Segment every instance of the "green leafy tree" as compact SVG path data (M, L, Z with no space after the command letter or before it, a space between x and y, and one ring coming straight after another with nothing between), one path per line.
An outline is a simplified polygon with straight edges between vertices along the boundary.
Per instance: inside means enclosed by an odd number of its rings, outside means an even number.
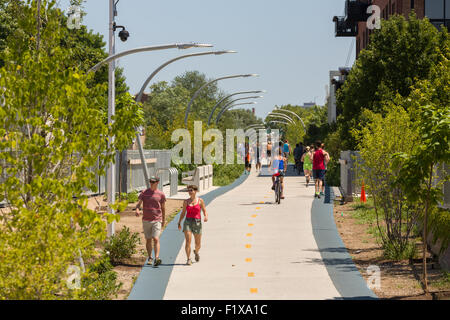
M441 183L435 183L434 178L437 165L450 162L450 85L450 70L449 49L443 51L441 57L442 61L432 69L430 80L419 81L413 89L409 98L405 101L415 118L420 136L419 140L415 142L415 149L410 153L396 153L394 164L400 171L394 185L401 187L410 202L424 204L423 219L423 283L425 292L428 292L426 258L429 223L429 214L434 211L443 197L442 182L448 180L448 175L444 177ZM450 228L440 233L450 234Z
M413 251L410 236L422 206L416 203L408 202L404 192L398 187L391 186L401 171L392 163L392 154L399 152L410 153L419 137L407 112L400 106L389 104L386 108L386 116L366 109L362 115L367 125L360 130L354 130L354 134L358 143L358 150L360 150L360 159L357 166L359 179L367 185L367 190L373 200L377 220L377 224L386 256L398 260L406 258L412 258Z
M110 127L106 125L101 106L106 104L103 85L87 87L92 78L76 67L68 68L67 60L71 55L68 49L60 46L65 31L61 25L61 12L55 9L55 1L28 1L16 15L18 27L7 39L7 45L1 56L5 64L0 70L0 87L2 91L2 103L0 107L0 174L0 201L7 201L8 208L0 213L0 299L59 299L92 298L97 286L102 286L100 281L88 281L97 275L88 269L81 274L83 280L95 285L72 290L66 285L68 266L79 265L80 258L89 261L97 258L96 243L106 238L105 218L110 222L118 216L107 214L103 217L87 208L86 190L96 190L95 174L104 174L106 164L113 160L115 150L125 148L134 138L134 128L142 123L142 112L129 95L124 97L123 108L116 115L114 125ZM107 140L114 135L116 139L114 144L108 149ZM97 160L100 166L96 170Z
M360 116L364 108L378 112L383 112L383 107L387 101L393 101L397 93L404 97L408 97L411 91L411 87L420 80L429 78L431 68L442 60L441 52L448 48L450 43L447 30L443 28L440 32L426 19L422 20L417 18L415 14L411 14L408 21L402 16L393 16L388 20L382 22L382 27L371 35L371 41L367 49L361 52L346 81L337 94L337 106L342 110L342 114L338 117L339 129L343 150L355 150L356 142L351 135L351 129L365 125Z

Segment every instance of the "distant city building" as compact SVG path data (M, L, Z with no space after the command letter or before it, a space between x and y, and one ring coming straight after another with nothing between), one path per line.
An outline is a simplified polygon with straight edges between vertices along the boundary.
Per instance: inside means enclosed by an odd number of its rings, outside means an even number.
M304 103L304 105L300 107L305 108L310 108L315 106L317 104L313 102L306 102L308 103Z
M329 72L329 82L330 80L329 86L330 90L329 94L327 98L328 112L328 123L330 124L333 122L335 122L338 115L336 107L336 93L341 87L343 85L350 70L350 68L339 68L338 72L334 70Z
M356 37L356 57L358 57L360 52L367 47L370 41L370 35L375 31L367 28L367 21L372 14L367 14L367 10L370 5L376 5L380 7L381 18L387 20L391 15L398 14L403 15L407 18L412 10L414 10L418 18L422 19L427 16L433 25L439 28L441 25L445 25L448 29L450 25L450 0L345 0L345 16L335 16L332 21L335 22L335 37Z

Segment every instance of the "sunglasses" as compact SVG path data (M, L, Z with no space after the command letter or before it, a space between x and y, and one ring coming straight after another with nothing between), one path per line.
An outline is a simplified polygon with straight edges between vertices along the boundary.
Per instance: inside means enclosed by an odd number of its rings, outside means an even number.
M189 192L192 192L197 190L191 189L186 190Z
M150 181L150 183L158 183L158 181Z

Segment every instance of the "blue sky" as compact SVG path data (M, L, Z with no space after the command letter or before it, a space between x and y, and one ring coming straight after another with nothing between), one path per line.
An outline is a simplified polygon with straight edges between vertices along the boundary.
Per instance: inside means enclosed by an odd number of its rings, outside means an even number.
M188 42L209 43L215 46L210 49L195 48L186 50L173 49L161 51L139 53L120 59L118 65L122 67L132 94L136 94L150 73L164 62L182 54L212 50L235 50L239 53L214 56L194 57L178 61L166 67L154 78L152 83L163 80L169 82L176 76L190 70L198 70L211 79L235 74L256 73L261 75L257 78L242 78L222 80L218 84L220 89L228 93L263 89L267 91L262 99L257 99L256 116L265 117L276 105L295 104L301 105L305 102L315 101L320 105L324 105L325 93L329 71L345 65L354 38L334 38L333 15L343 15L345 0L281 0L277 1L259 0L159 0L119 0L118 7L117 25L124 25L130 33L130 37L126 43L116 38L116 52L143 46ZM106 42L108 37L109 0L87 0L83 6L86 13L83 23L90 29L103 35ZM68 6L69 0L60 0L60 7L65 10ZM349 65L353 64L355 57L355 48L352 47Z

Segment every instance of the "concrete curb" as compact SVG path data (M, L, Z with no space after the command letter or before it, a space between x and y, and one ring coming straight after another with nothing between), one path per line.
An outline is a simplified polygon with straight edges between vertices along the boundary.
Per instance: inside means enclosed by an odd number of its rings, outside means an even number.
M311 212L311 221L313 229L313 233L322 258L328 273L333 283L338 291L344 299L363 300L368 300L379 299L372 290L368 288L366 282L360 273L349 254L337 230L333 215L333 191L326 185L325 201L320 199L315 199L312 205Z
M184 234L178 230L178 221L181 211L177 215L166 227L160 238L162 264L156 268L146 265L144 265L129 295L128 300L162 300L174 266L175 260L179 252L184 241ZM231 184L217 189L201 196L204 201L206 206L219 196L222 195L243 183L249 176L245 174L243 174Z

